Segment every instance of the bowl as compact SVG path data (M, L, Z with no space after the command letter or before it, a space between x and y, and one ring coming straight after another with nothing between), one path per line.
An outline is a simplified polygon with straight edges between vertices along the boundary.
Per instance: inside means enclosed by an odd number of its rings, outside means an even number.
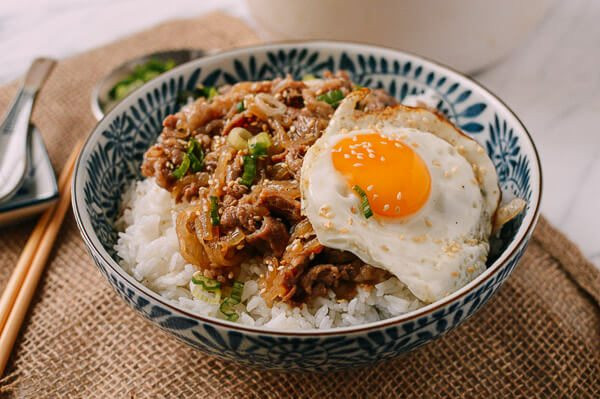
M120 100L112 100L109 93L113 87L125 78L131 75L138 66L143 65L152 60L164 62L171 61L178 65L203 56L208 52L200 49L180 49L178 50L169 50L161 51L145 55L129 60L115 68L97 83L92 90L91 101L91 107L93 115L99 120L103 117L105 113L117 104Z
M477 0L423 0L419 1L385 0L374 0L367 5L363 0L308 0L293 2L284 2L276 0L247 0L248 8L261 35L268 40L311 39L355 40L412 52L434 58L463 72L472 73L478 72L504 57L526 40L528 36L540 23L556 0L488 0L484 2Z
M73 183L73 209L80 232L98 269L123 300L144 317L173 336L197 349L222 358L270 369L324 371L364 365L403 354L436 339L459 325L476 312L490 299L514 269L524 252L538 218L542 182L539 158L532 139L521 122L504 103L476 82L444 66L414 55L380 47L342 42L315 41L264 45L232 50L192 61L169 71L136 90L113 109L98 123L87 140L76 164ZM323 71L345 69L354 81L362 86L383 87L400 100L410 94L418 94L427 89L434 90L441 98L436 108L487 150L497 170L504 198L517 196L527 201L526 210L504 228L494 243L487 270L469 284L443 299L410 313L373 323L349 327L315 331L293 331L248 327L219 319L193 314L174 305L136 280L120 267L113 247L117 239L114 221L118 215L121 195L131 182L141 177L139 169L145 151L154 142L161 130L163 117L176 111L178 94L201 83L208 86L247 80L271 79L288 73L298 78L306 74L320 75Z

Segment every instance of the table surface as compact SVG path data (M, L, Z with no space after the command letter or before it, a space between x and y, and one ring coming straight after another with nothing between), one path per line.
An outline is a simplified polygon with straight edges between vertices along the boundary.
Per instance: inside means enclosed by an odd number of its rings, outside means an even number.
M520 117L533 136L541 155L544 175L544 187L542 210L546 217L570 237L596 265L600 268L600 241L595 234L600 225L600 132L597 127L600 120L600 0L571 0L557 2L541 25L523 42L522 46L497 65L474 77L502 98ZM21 76L34 56L44 55L60 58L81 52L169 19L194 16L216 9L220 9L251 22L244 2L233 0L208 1L190 0L173 0L168 8L159 0L54 0L50 2L43 0L3 0L0 4L0 51L3 63L0 73L0 84Z

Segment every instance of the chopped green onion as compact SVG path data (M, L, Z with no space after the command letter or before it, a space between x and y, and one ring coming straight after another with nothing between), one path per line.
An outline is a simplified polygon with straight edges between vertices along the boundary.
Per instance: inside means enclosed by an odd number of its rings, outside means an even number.
M234 307L241 302L241 298L243 290L244 285L245 284L237 281L234 281L232 289L230 296L224 299L220 306L220 311L225 315L227 320L232 321L236 321L239 317Z
M271 145L271 140L269 134L265 132L262 132L257 135L253 137L248 140L248 145L250 154L256 156L262 156L267 155L268 149Z
M221 290L217 289L213 292L208 292L202 287L204 286L192 284L190 288L191 293L193 297L204 302L215 305L219 304L221 300Z
M211 99L218 94L217 90L215 87L211 86L201 86L196 89L196 91L199 97L200 96L207 98L209 100Z
M234 281L232 291L230 295L230 297L238 302L238 303L241 302L241 297L244 285L245 284L237 281Z
M182 178L185 175L188 170L190 166L190 158L188 154L184 154L184 155L183 159L181 163L172 173L173 176L178 179Z
M368 198L364 190L357 185L355 185L354 187L353 185L353 190L358 194L361 200L360 207L361 207L361 211L365 218L369 218L374 215L373 214L372 210L369 203Z
M240 183L248 187L251 186L256 176L256 157L247 155L243 157L243 171Z
M317 79L317 77L315 75L311 74L307 74L302 77L302 81L307 81Z
M202 272L198 271L193 274L192 279L192 283L190 287L190 290L193 296L198 299L211 304L219 304L221 297L221 283L218 281L204 276Z
M344 95L342 91L338 89L336 89L327 92L317 97L317 100L326 102L327 103L333 107L336 108L339 104L344 98Z
M211 222L213 226L214 227L219 225L220 221L220 217L218 211L218 198L215 196L210 196L210 212Z
M202 286L204 290L210 292L214 292L221 287L221 283L219 281L206 277L199 270L193 274L192 279L193 284Z
M236 110L238 113L244 111L245 109L244 103L245 102L241 101L236 104Z
M234 307L238 304L230 297L226 297L223 301L220 306L219 310L225 315L226 319L230 321L236 321L239 317Z
M248 148L248 140L253 136L249 131L241 127L237 127L232 129L229 133L227 137L228 144L234 148L238 150L242 150Z
M132 72L112 87L109 93L109 98L114 101L122 99L134 90L150 80L171 69L175 66L175 61L170 59L163 62L163 61L152 59L143 64L135 66Z
M204 152L201 146L197 140L192 137L188 144L188 149L187 153L190 159L190 166L193 173L197 172L201 170L203 166L204 160Z

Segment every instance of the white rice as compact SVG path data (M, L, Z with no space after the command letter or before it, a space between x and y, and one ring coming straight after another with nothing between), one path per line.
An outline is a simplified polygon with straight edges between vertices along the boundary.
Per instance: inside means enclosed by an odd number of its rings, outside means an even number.
M170 301L173 305L201 315L222 318L217 306L193 297L189 289L192 275L196 270L193 265L186 263L179 251L174 221L178 210L183 205L176 205L167 191L162 189L151 178L134 183L123 197L123 212L116 226L120 232L115 249L121 259L120 265L137 280ZM278 329L326 329L334 327L351 326L372 322L398 315L418 308L424 305L401 283L395 278L388 279L371 289L359 288L357 296L351 300L337 300L333 291L329 291L328 297L317 298L301 307L292 307L280 302L269 308L259 293L258 276L266 272L266 266L253 262L242 265L242 273L239 278L244 284L241 304L236 306L240 316L237 322L251 326L262 326Z

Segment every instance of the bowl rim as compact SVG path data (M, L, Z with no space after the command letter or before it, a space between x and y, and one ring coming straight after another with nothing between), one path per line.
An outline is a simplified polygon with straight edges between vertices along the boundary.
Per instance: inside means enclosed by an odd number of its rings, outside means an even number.
M189 61L175 67L130 93L129 98L134 98L136 93L145 91L151 84L177 74L191 65L208 61L225 60L238 55L244 55L258 50L265 51L293 46L304 46L324 49L335 48L348 49L353 48L359 51L371 51L402 55L441 70L457 79L466 81L478 88L480 92L498 103L506 114L514 119L515 126L521 129L531 146L536 172L539 177L539 184L532 187L532 195L536 200L531 211L527 213L523 221L528 223L524 228L520 227L517 235L491 266L476 278L461 288L439 300L404 314L381 320L353 326L336 327L320 330L309 330L270 328L249 326L195 313L177 306L137 280L123 269L103 248L97 248L90 235L84 226L77 201L78 193L77 178L82 172L82 158L85 151L90 149L92 139L99 135L99 127L106 119L124 111L128 106L127 98L119 103L99 120L87 136L76 162L71 186L72 192L72 208L79 231L87 247L118 275L134 288L172 311L186 316L198 322L244 333L279 336L300 337L320 337L363 333L382 329L434 313L439 309L459 300L475 290L493 277L499 270L522 246L526 247L539 218L543 187L543 178L539 153L531 135L521 120L507 104L480 82L444 64L417 54L388 47L365 43L336 40L286 40L260 44L236 47Z

